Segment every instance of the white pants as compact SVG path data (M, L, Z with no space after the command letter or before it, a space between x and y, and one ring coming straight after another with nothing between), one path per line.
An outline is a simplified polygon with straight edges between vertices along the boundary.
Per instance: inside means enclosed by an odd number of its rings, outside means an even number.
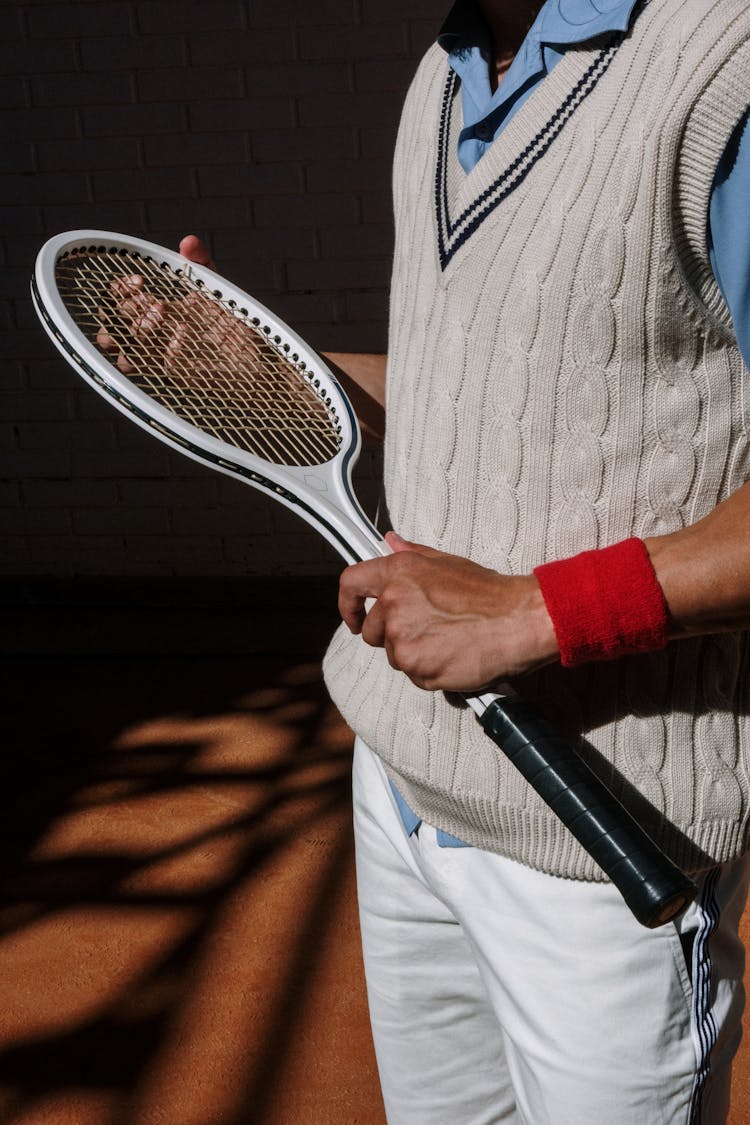
M482 850L438 848L434 830L424 823L411 838L406 834L380 761L357 739L354 768L354 807L360 913L370 1014L389 1125L721 1125L727 1114L731 1063L741 1035L743 949L736 933L746 894L748 864L744 860L716 870L703 879L698 899L675 923L650 931L636 923L613 886L557 879Z

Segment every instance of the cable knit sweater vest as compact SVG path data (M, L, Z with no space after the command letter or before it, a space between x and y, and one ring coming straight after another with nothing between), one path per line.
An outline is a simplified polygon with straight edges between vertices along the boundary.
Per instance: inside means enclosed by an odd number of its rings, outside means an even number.
M390 517L400 534L510 573L528 573L536 564L635 536L669 532L698 520L750 477L750 375L744 368L706 252L707 209L714 168L750 97L750 8L740 0L650 0L625 36L600 38L568 52L467 176L456 161L461 99L442 50L430 49L416 76L404 108L394 167L396 242L391 305L385 482ZM747 845L750 804L750 673L746 635L724 634L674 643L661 653L566 671L557 665L525 678L518 688L579 745L593 767L680 865L694 871L741 853ZM324 666L329 689L346 720L380 756L411 806L429 822L473 844L561 876L600 880L604 875L494 747L460 699L421 690L342 626L332 641Z

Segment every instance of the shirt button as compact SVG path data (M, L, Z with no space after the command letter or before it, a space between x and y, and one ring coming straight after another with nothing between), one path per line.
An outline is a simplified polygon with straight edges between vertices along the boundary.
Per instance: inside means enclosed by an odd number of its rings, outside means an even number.
M480 121L474 128L474 134L477 139L483 142L490 142L494 136L494 130L491 124L487 121Z

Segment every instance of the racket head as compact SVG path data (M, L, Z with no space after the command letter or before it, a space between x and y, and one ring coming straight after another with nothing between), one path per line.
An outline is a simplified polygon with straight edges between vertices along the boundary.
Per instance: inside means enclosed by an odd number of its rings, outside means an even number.
M52 237L38 252L32 283L32 298L41 322L58 350L88 383L134 422L182 454L263 490L314 525L348 562L380 553L381 538L360 508L351 485L351 471L360 450L360 433L351 404L330 370L305 341L269 309L215 272L157 244L109 231L75 230ZM144 288L185 309L192 301L191 314L212 315L243 343L256 348L264 364L277 364L282 398L260 381L262 409L257 406L258 386L244 361L238 369L220 377L208 369L193 385L177 385L161 374L126 373L117 366L117 351L105 351L96 343L96 329L113 314L107 303L112 286L137 273L145 278ZM290 410L293 424L284 429L275 418ZM302 423L293 417L303 408ZM215 405L206 410L206 398Z

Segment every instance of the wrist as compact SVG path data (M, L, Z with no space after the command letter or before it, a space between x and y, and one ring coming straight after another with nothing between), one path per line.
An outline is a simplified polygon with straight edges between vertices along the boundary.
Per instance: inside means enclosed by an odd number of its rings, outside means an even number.
M480 635L485 643L487 682L526 674L557 660L559 656L558 644L554 628L537 579L533 574L512 576L498 574L498 598L486 619L484 632Z
M668 613L665 599L643 540L632 538L607 548L584 552L571 558L542 565L534 571L557 638L561 663L568 667L595 660L610 660L626 655L648 652L663 648L668 639Z
M533 574L529 576L530 584L528 606L528 619L537 657L534 667L539 667L554 661L558 659L560 654L557 634L537 577Z

